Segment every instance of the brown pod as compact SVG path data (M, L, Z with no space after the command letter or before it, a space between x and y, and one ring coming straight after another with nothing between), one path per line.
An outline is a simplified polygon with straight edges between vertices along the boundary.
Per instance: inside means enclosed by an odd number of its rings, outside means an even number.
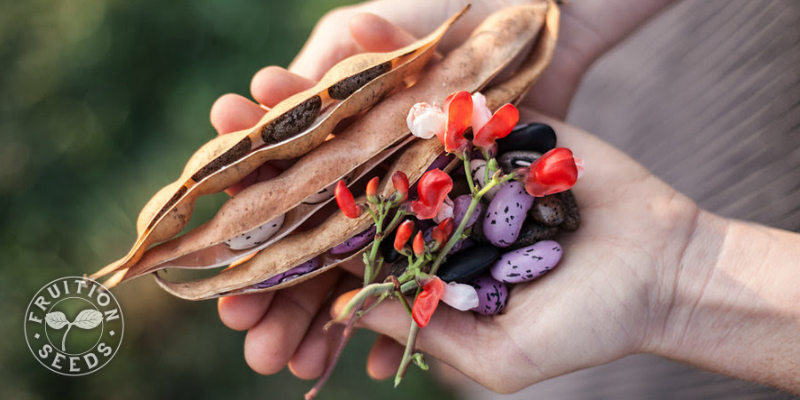
M340 175L345 168L340 164L350 162L357 165L368 155L391 143L393 138L408 135L404 120L408 109L417 101L440 102L450 93L460 90L476 91L480 89L538 33L532 52L518 70L503 82L486 90L487 106L494 110L506 103L518 101L540 75L552 57L558 26L558 10L554 3L548 1L498 12L489 18L466 43L449 54L420 80L417 85L384 101L358 121L345 132L306 156L285 173L287 179L307 179L321 174ZM365 214L355 220L346 220L338 211L322 225L309 231L286 237L268 247L246 263L221 272L216 276L192 282L173 283L156 276L158 283L169 292L183 298L195 300L235 294L274 290L293 285L319 274L345 260L329 259L321 268L290 282L264 289L257 289L254 285L312 258L326 253L329 249L368 227L372 222ZM438 142L429 140L405 150L392 169L402 170L417 179L442 149ZM263 187L253 189L253 200L276 193L281 188L286 190L263 204L288 205L308 195L307 191L301 194L295 193L293 188L280 185L279 179L260 183ZM233 209L227 213L224 206L215 218L226 221L237 216ZM424 145L429 148L430 158L412 155L412 150ZM455 70L465 70L456 77L452 76ZM401 129L400 133L392 133L392 129ZM372 134L375 130L382 131L381 135ZM401 166L400 160L410 164ZM525 38L526 30L532 35ZM299 256L298 249L305 249ZM538 25L541 29L531 29Z
M432 56L440 39L459 16L465 12L466 8L449 19L427 37L405 48L390 53L366 53L353 56L342 61L329 70L314 87L290 97L276 105L252 128L216 137L204 145L190 158L180 178L159 191L143 208L137 222L138 238L126 256L90 276L94 278L129 267L138 261L150 245L171 238L187 225L197 198L202 195L219 192L239 181L268 160L295 158L308 152L322 143L343 119L363 112L392 91L405 85L408 78L417 74ZM333 98L328 94L332 86L339 97L348 92L349 96L344 99ZM391 69L378 76L378 72L384 71L389 64Z

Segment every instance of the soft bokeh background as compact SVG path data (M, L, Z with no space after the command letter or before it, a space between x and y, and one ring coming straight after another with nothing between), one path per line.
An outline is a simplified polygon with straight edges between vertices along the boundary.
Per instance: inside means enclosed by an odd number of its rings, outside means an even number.
M250 76L265 64L288 65L321 14L345 0L266 1L240 0L115 1L107 0L0 0L0 323L0 399L77 398L299 398L313 383L299 381L286 372L274 377L261 377L248 369L242 357L243 334L225 329L217 319L214 302L190 303L168 297L146 279L115 289L125 311L126 327L123 349L105 369L83 378L63 378L44 369L31 355L23 339L22 314L35 291L54 278L92 271L124 253L133 240L135 215L152 193L175 176L191 152L213 134L207 113L215 98L228 91L247 95ZM704 207L719 214L800 232L800 30L800 3L793 0L730 1L726 0L684 0L658 17L599 62L587 76L576 97L568 120L618 146ZM705 372L652 356L634 355L613 363L547 381L514 395L501 396L462 382L458 385L463 399L795 399L775 390ZM363 371L370 335L362 332L345 354L344 360L323 394L329 399L414 398L422 400L455 398L430 379L434 374L414 373L399 390L369 380ZM201 201L197 220L210 212L223 197ZM570 0L575 7L588 0Z
M126 329L122 348L112 362L96 373L80 378L61 377L40 366L27 347L23 334L23 313L34 294L45 284L58 277L88 273L124 254L134 239L136 214L153 192L176 177L192 151L215 134L207 116L215 98L230 91L249 96L250 77L264 65L288 65L322 14L348 0L259 1L231 0L122 1L118 0L30 0L0 2L0 245L0 399L187 398L299 398L314 382L299 381L287 372L264 378L247 368L242 351L244 334L228 330L218 320L215 301L192 303L168 297L147 278L113 290L123 307ZM396 398L443 399L451 397L427 375L414 371L398 391L388 382L373 382L365 374L365 359L373 335L360 332L323 393L326 399ZM204 219L223 198L219 196L201 202L195 221Z

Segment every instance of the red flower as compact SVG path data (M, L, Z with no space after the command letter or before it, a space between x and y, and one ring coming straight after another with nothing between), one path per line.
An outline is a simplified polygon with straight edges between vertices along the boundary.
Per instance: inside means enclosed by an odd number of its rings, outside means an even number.
M445 244L452 234L454 227L454 222L453 218L447 218L441 222L438 226L434 227L432 232L432 236L433 240L437 243L437 247L441 248Z
M447 153L462 153L469 148L469 141L464 138L464 134L471 122L473 105L472 102L472 97L469 92L461 91L452 94L446 98L442 108L447 113L447 123L444 131L436 134L444 146Z
M403 201L407 198L407 194L409 190L409 182L407 177L405 173L401 171L396 171L392 176L392 182L394 187L397 192L402 198L398 201Z
M351 218L356 218L360 216L363 210L361 206L356 203L352 194L347 187L346 182L340 179L335 189L335 198L338 205L346 217Z
M413 232L414 226L414 222L411 220L405 220L398 228L395 236L394 245L394 249L399 252L402 252L403 248L410 238Z
M480 127L472 126L475 133L473 142L475 146L485 152L490 150L495 144L496 140L506 137L513 129L519 120L519 112L517 108L510 104L506 104L496 111L486 123Z
M418 230L417 234L414 239L412 246L414 252L417 256L421 256L424 253L425 249L425 245L421 230L420 232Z
M376 176L371 179L368 183L366 187L365 193L367 197L370 201L376 201L377 199L377 192L379 181L379 177Z
M424 284L422 291L417 295L412 308L412 317L419 327L425 327L428 323L438 305L439 301L442 297L444 290L444 283L439 277L434 277Z
M573 187L583 169L582 164L582 160L575 158L570 150L565 148L556 148L549 151L533 162L528 169L523 170L525 190L532 196L540 197L565 191Z
M432 218L436 216L441 205L448 193L452 190L453 182L449 175L438 169L434 169L425 173L420 179L418 185L418 201L411 201L411 207L418 219L422 220Z

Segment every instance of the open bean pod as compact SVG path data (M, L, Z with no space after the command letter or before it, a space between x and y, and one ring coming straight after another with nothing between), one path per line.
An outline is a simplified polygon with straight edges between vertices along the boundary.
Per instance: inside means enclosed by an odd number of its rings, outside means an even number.
M217 137L204 145L191 157L179 178L156 193L141 211L137 224L138 238L126 256L90 276L95 278L130 267L138 261L150 245L172 237L182 230L190 219L196 199L201 195L219 192L239 181L268 160L293 158L307 153L322 143L342 120L365 111L391 92L408 84L408 80L417 75L432 56L438 43L446 31L467 9L466 8L445 22L427 37L405 48L389 53L366 53L347 58L336 65L312 88L297 94L283 101L270 110L253 128ZM250 230L245 227L239 234Z
M247 215L243 210L261 207L282 209L295 205L315 191L292 186L291 182L315 181L315 189L325 187L356 166L365 162L377 153L409 135L404 116L415 102L424 101L441 103L449 93L462 90L473 92L480 90L528 46L533 43L531 51L520 67L504 81L484 90L488 107L493 110L508 102L517 102L541 74L551 59L558 31L558 8L552 1L544 2L503 10L489 17L464 44L450 52L441 62L430 68L417 84L383 101L351 126L347 131L322 145L298 161L295 166L275 179L257 184L239 194L248 192L238 204L232 198L209 224L218 224L198 232L198 242L217 243L226 235L219 235L225 228L225 224L234 224ZM247 262L208 278L190 282L175 283L156 277L158 283L167 291L179 297L194 300L266 290L275 290L301 282L359 254L345 258L327 253L329 249L367 228L372 222L367 213L351 221L338 212L317 228L278 240ZM416 180L443 149L437 140L413 143L400 155L390 171L401 170ZM290 269L319 255L323 263L319 269L291 281L265 288L255 285Z

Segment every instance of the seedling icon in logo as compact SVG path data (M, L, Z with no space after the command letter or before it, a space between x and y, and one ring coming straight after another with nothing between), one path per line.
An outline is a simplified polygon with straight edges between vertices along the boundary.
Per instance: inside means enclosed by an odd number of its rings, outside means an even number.
M45 320L48 326L54 329L59 330L66 326L67 328L62 339L62 351L66 353L66 339L71 327L76 326L79 328L87 330L93 329L101 324L103 317L102 313L94 309L85 309L78 314L73 322L69 322L65 314L58 311L46 314Z
M55 280L44 286L34 295L25 314L25 337L32 353L43 366L58 374L73 376L87 375L98 370L111 361L121 345L124 329L124 323L121 308L111 292L98 283L84 277L71 276Z

